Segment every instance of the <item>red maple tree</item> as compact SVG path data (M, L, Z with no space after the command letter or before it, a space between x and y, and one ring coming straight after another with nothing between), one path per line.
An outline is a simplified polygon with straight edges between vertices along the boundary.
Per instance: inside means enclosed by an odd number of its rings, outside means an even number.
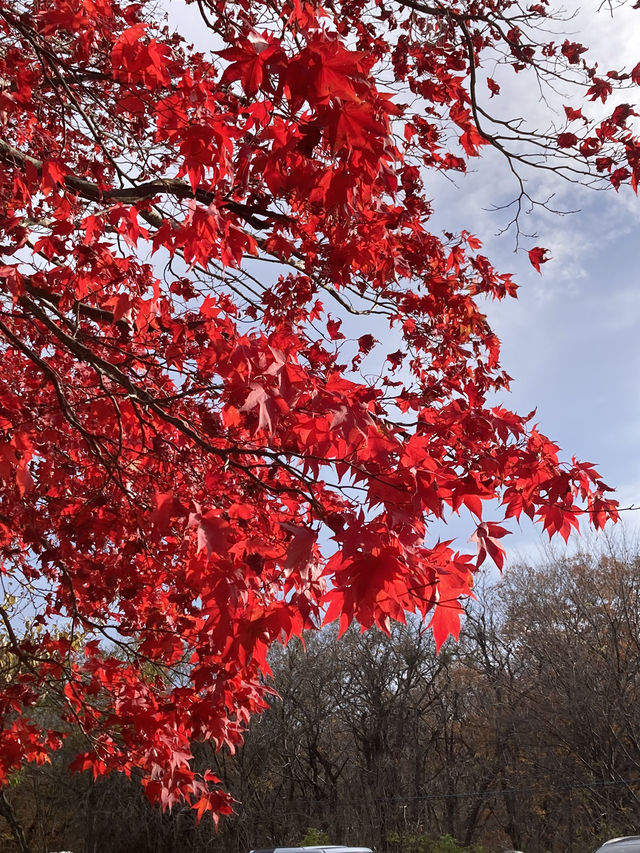
M0 781L26 761L45 761L72 729L87 741L75 767L140 773L150 798L168 806L182 798L217 817L232 807L214 776L192 771L190 744L203 738L233 749L251 715L264 707L268 647L331 620L383 628L413 612L429 619L438 646L458 630L462 600L471 593L473 573L488 555L501 567L503 520L526 515L566 538L584 512L598 528L617 511L593 465L558 459L558 447L525 418L487 400L510 383L499 362L499 343L482 310L482 299L516 295L511 276L495 272L474 236L431 234L423 181L427 170L459 170L487 144L499 148L514 168L538 165L572 179L637 187L640 147L627 124L634 110L624 103L590 120L589 103L640 83L640 71L600 73L577 43L539 40L548 11L546 0L523 11L515 0L327 0L198 0L203 26L210 29L212 54L197 52L153 17L155 3L112 0L0 0L0 348L0 553L3 584L0 699ZM501 84L482 71L485 57L544 83L560 78L576 84L580 108L566 107L566 124L546 133L492 115ZM429 524L466 508L478 552L459 553L452 542L434 541ZM51 728L45 709L54 700L61 714ZM529 255L538 270L546 252L536 246Z

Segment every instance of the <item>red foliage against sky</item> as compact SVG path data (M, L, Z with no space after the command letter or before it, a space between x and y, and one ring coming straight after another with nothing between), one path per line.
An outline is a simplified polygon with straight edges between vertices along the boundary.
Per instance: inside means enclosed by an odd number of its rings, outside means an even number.
M23 761L45 761L68 731L80 732L85 745L75 767L141 773L149 797L167 807L183 798L216 816L231 807L214 777L193 774L190 744L203 738L232 749L251 715L263 708L269 646L330 620L385 628L408 612L429 620L438 646L459 628L460 602L470 595L473 573L487 557L502 566L505 520L528 516L565 538L585 511L597 528L617 511L592 465L558 460L558 448L525 418L487 400L510 382L499 363L499 342L483 316L482 299L516 295L511 277L495 272L474 235L431 234L424 183L432 170L464 170L467 160L493 144L517 171L530 163L587 183L637 186L640 147L626 124L636 113L621 101L620 90L640 83L640 65L629 73L600 72L579 44L545 35L546 2L522 10L513 0L447 3L411 0L337 0L320 5L302 1L201 0L202 28L210 28L212 54L197 53L152 17L157 4L90 0L0 0L0 479L0 549L5 598L0 609L0 778L5 781ZM495 115L505 72L526 74L543 86L561 77L577 94L560 125L546 131ZM429 523L461 510L469 511L472 554L433 537ZM536 270L547 258L544 248L528 252Z

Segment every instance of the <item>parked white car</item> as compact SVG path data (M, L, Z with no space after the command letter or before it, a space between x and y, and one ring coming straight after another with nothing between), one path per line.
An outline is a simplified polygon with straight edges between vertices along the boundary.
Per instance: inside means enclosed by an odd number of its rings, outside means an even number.
M598 848L597 853L640 853L640 835L636 835L611 839Z
M338 845L316 845L318 846L265 848L252 850L248 853L373 853L372 849L365 847L353 847Z

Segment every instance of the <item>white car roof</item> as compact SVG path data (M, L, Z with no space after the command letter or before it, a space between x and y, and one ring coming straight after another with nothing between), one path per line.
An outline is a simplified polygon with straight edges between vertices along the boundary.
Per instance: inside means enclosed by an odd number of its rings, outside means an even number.
M636 835L611 839L603 844L595 853L640 853L640 836Z
M338 845L316 845L318 846L294 847L281 847L263 848L251 850L250 853L373 853L372 849L365 847L354 847Z

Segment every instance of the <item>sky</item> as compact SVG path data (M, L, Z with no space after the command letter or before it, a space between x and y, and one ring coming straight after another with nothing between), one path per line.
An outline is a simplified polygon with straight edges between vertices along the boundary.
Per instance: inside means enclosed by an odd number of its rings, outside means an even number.
M500 402L520 413L537 409L536 419L542 431L561 445L566 460L573 456L595 463L607 483L615 489L622 507L640 506L640 289L638 285L640 266L640 200L629 190L598 192L570 184L539 172L528 173L528 189L537 200L554 194L553 207L577 212L562 216L539 209L523 217L522 229L538 236L524 241L517 252L514 231L498 234L510 217L503 211L491 212L492 206L510 201L517 194L506 163L494 150L471 162L468 175L456 178L456 183L430 172L427 184L434 206L433 229L468 230L484 242L484 250L500 272L511 272L520 287L518 299L488 304L485 311L502 342L502 365L513 378L512 391ZM588 46L590 61L597 59L601 70L631 68L640 60L640 10L633 10L630 3L615 9L590 1L581 3L577 14L562 28L565 35ZM200 22L196 6L187 7L182 0L164 0L170 24L200 49L216 49ZM533 87L512 75L502 82L500 103L506 114L515 107L534 119L544 110ZM540 530L525 522L505 543L518 560L538 552L543 539ZM530 264L525 250L535 245L550 249L551 259L538 274ZM621 513L629 533L640 534L640 509ZM640 106L640 88L611 99L607 107L635 99ZM470 525L453 522L450 534L468 534Z
M502 343L502 364L514 381L504 404L522 413L537 409L536 420L543 432L562 446L564 458L576 457L596 463L607 484L615 488L621 507L640 506L640 238L640 199L629 190L598 192L530 172L528 188L534 197L542 199L554 192L553 207L578 212L563 216L539 210L524 217L523 229L538 236L523 243L522 250L516 253L514 232L496 235L510 218L504 211L491 212L491 206L514 198L515 189L504 160L494 151L480 161L472 161L473 171L459 181L457 190L444 180L433 191L436 222L449 229L465 227L483 240L485 252L501 272L511 272L520 287L517 299L487 305L487 314ZM640 59L640 11L627 6L615 10L613 17L596 3L584 3L570 29L573 38L589 46L589 56L598 59L600 68L632 68ZM525 555L538 550L542 535L531 526L525 525L511 537L507 546ZM538 274L530 264L525 250L534 245L549 248L551 257ZM622 517L631 534L640 534L640 510L623 511ZM611 107L635 98L640 106L640 91L623 93L611 102ZM535 116L541 106L529 95L527 105L519 110Z

